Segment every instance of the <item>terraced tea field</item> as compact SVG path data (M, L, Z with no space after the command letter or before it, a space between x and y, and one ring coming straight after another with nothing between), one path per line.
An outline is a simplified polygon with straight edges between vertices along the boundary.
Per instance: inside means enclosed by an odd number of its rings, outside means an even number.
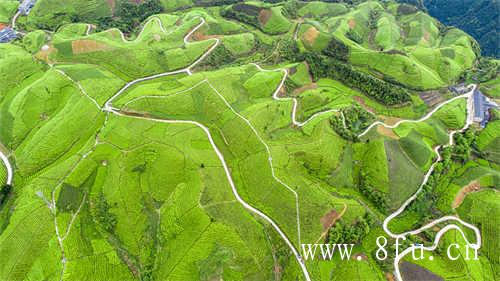
M482 109L474 100L479 85L469 84L461 94L446 88L460 80L480 56L474 39L458 29L446 27L423 12L395 2L368 1L358 4L312 2L151 1L124 4L120 1L57 1L39 0L29 15L17 20L24 33L18 40L0 45L0 182L0 280L406 280L424 269L443 279L495 280L499 273L495 224L488 218L498 210L498 109L492 108L486 129L475 118ZM307 259L303 244L344 243L353 245L347 260L335 253L332 261L324 258ZM377 255L379 236L392 243L397 239L408 239L398 251L381 260ZM443 249L453 243L479 250L479 260L467 260L464 248L453 252L461 257L451 262ZM426 258L415 262L410 252L422 244ZM134 15L143 8L161 8L161 13ZM420 97L436 96L439 102L429 104ZM125 20L123 7L134 7ZM326 63L310 63L313 57ZM488 90L497 85L489 81Z

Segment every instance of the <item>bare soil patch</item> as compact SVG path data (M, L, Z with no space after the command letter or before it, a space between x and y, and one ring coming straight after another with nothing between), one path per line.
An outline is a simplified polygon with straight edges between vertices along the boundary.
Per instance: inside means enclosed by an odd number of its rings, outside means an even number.
M393 274L389 272L386 272L385 275L386 280L389 281L395 281L395 279Z
M116 6L116 0L106 0L108 6L111 10L113 14L114 14L114 13Z
M396 134L394 132L392 129L384 127L385 126L377 126L377 132L382 135L386 136L392 139L398 140L399 138L400 137Z
M440 93L438 92L440 91L427 91L425 92L419 94L419 95L422 100L429 106L432 107L444 101L444 99Z
M317 37L319 36L320 32L314 27L310 27L302 36L302 37L309 45L313 45Z
M269 20L270 19L272 15L272 11L267 9L261 9L259 13L258 19L262 26L266 25Z
M72 50L74 54L78 54L85 53L107 50L111 49L112 48L108 45L94 40L89 40L85 39L83 40L78 40L72 41Z
M415 264L404 261L404 262L401 263L400 268L402 274L403 280L408 281L441 281L445 280L443 278L428 270L422 267Z
M359 96L354 96L353 99L359 103L364 109L373 114L376 114L376 111L368 106L366 104L364 100Z
M294 90L293 93L294 96L300 95L302 93L308 90L317 89L317 87L318 87L316 83L312 83L305 85Z
M355 28L357 23L355 19L353 18L352 18L348 20L348 25L350 29L354 29Z
M382 117L384 123L388 125L393 125L402 120L403 119L395 117L381 116L381 119Z
M424 32L422 39L424 42L428 43L430 40L430 33L426 31L427 32Z
M218 35L207 35L202 32L198 31L196 31L192 36L191 38L196 41L201 41L210 39L215 38L219 38L222 36Z
M281 87L277 94L278 97L286 97L287 95L285 87Z
M452 203L452 208L454 209L460 206L467 194L472 192L479 191L481 187L479 182L477 181L472 181L467 185L465 186L459 191L454 200Z
M323 229L324 231L330 228L332 224L332 222L336 220L338 216L338 214L335 209L333 209L330 211L321 218L320 221L323 227Z

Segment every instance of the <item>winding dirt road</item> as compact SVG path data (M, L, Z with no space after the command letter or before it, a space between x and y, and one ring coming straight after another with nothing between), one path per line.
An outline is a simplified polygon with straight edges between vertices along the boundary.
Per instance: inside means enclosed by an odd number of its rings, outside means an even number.
M0 150L0 158L2 161L6 169L7 174L6 183L4 184L11 185L12 185L13 175L13 170L12 166L9 161L8 157L3 153L1 149Z
M184 124L193 125L203 130L222 165L236 200L246 209L268 222L277 232L291 250L299 264L306 280L311 280L304 261L300 253L291 242L287 236L273 220L263 212L244 201L239 194L232 178L231 173L223 155L215 143L209 129L202 124L192 120L168 120L129 115L113 107L112 102L132 86L138 83L162 77L183 73L191 75L191 69L208 56L220 43L219 38L213 38L216 43L188 67L178 70L153 75L137 79L128 83L106 101L102 108L96 101L86 94L84 89L79 85L81 91L94 102L96 106L105 112L123 117L141 119L155 122L171 124ZM472 248L479 248L481 244L481 238L479 230L474 226L454 216L447 216L436 220L418 229L398 234L392 233L388 228L389 222L404 211L407 206L416 198L429 178L435 166L441 159L438 146L435 150L438 157L426 174L420 188L397 210L386 218L383 225L384 231L393 238L403 238L409 235L415 235L440 223L447 221L456 221L474 231L477 239L476 245L468 242ZM417 120L403 120L391 126L378 121L370 125L359 137L363 136L373 128L379 125L389 128L394 128L405 122L422 122L429 118L443 106L460 98L467 98L467 123L459 132L468 128L472 122L473 109L472 94L476 86L473 86L472 91L464 95L455 97L441 104L423 117ZM261 71L281 71L284 75L279 85L272 96L275 101L293 101L291 117L293 125L300 127L304 126L318 116L340 111L335 109L319 112L313 115L303 122L298 122L295 117L298 106L297 98L282 98L278 96L288 76L288 72L284 69L272 70L264 70L258 64L253 64ZM299 234L299 245L300 243L300 225L297 193L275 176L270 150L251 123L232 108L219 92L207 81L213 90L221 97L231 110L246 122L256 134L261 142L265 145L269 156L269 161L274 179L294 193L297 207L297 222ZM433 246L423 248L431 252L436 248L441 238L448 230L456 229L466 238L461 228L454 223L441 229L437 234ZM416 247L412 246L397 256L394 262L395 268L395 275L398 280L403 280L399 271L399 261ZM7 183L11 185L13 172L7 157L0 150L0 157L7 168ZM201 18L201 22L184 37L184 44L190 44L189 39L199 28L205 24L205 20ZM453 135L457 132L450 132L450 141L446 146L453 145ZM153 17L149 21L158 20L162 31L166 32L158 18ZM128 42L122 33L122 41Z

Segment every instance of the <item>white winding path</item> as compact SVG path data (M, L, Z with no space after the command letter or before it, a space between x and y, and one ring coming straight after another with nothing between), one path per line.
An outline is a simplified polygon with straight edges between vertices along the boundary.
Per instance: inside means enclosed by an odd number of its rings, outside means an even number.
M190 75L192 74L191 69L197 65L211 53L220 43L220 39L214 37L215 44L213 45L201 56L189 66L183 69L178 70L169 72L162 73L141 78L132 81L128 83L123 87L105 103L103 110L108 111L112 110L112 102L129 88L134 85L138 83L158 78L177 74L184 73ZM205 23L205 19L201 18L201 22L184 37L185 44L190 44L189 39L192 35L195 32Z
M140 119L169 124L190 124L202 129L207 136L223 167L233 193L238 202L248 210L262 218L272 226L282 238L293 253L299 264L307 281L311 280L304 261L299 252L290 241L286 235L272 219L258 209L253 207L241 198L236 188L229 169L222 153L216 145L208 128L202 124L191 120L169 120L127 115L112 106L112 102L129 88L138 83L162 77L183 73L191 75L191 69L208 56L220 43L219 38L214 38L215 42L207 51L188 67L178 70L154 75L134 80L128 83L107 101L102 109L96 101L87 94L81 85L59 70L58 71L76 83L84 95L91 99L96 106L106 112L124 117ZM429 247L424 247L424 250L431 251L436 248L442 236L450 229L457 229L472 248L477 249L481 246L481 236L478 228L454 216L447 216L436 220L418 229L398 234L392 233L388 228L389 222L405 210L410 203L415 200L432 173L436 164L442 160L438 150L442 147L438 146L435 150L438 156L437 160L432 164L417 192L412 196L397 210L386 218L383 225L384 231L393 238L403 238L409 235L415 235L442 222L453 220L473 230L477 238L476 244L469 243L461 228L455 224L447 225L438 232L433 245ZM474 85L471 92L451 99L439 105L423 117L417 120L402 120L393 125L388 125L382 122L378 121L370 125L359 137L363 136L373 128L379 125L392 129L406 122L412 123L425 121L441 108L447 104L459 98L467 98L467 120L465 125L459 132L466 130L472 123L473 109L472 94L476 86ZM297 98L282 98L278 96L288 76L288 71L284 69L272 70L265 70L258 65L254 64L261 71L269 72L276 71L283 72L283 77L272 97L278 101L293 101L291 117L293 125L302 127L312 120L321 115L340 111L335 109L319 112L313 115L303 122L298 122L295 117L298 106ZM251 128L265 147L269 156L268 160L271 168L273 178L292 192L296 199L298 235L300 244L300 226L298 200L297 192L278 179L275 175L270 149L250 122L236 111L232 107L218 91L207 79L194 86L194 87L206 81L224 102L236 115L244 120ZM412 251L417 246L412 246L401 253L396 257L394 262L396 279L402 280L399 268L399 262L404 256ZM8 174L7 183L12 184L12 168L6 156L0 150L0 157L5 164ZM184 37L184 44L190 44L189 39L199 28L205 24L205 20L201 18L201 22ZM154 17L145 23L138 37L139 38L146 25L153 20L158 20L161 30L166 33L160 18ZM453 145L453 136L457 131L452 131L447 146ZM57 232L60 245L67 235L61 236ZM120 31L122 40L128 43L132 42L125 39L124 34ZM90 24L85 34L89 35L90 29ZM71 221L70 226L76 216L77 212ZM137 98L128 103L140 99Z
M466 241L469 247L475 249L479 249L481 246L481 237L480 230L475 226L464 221L458 217L454 216L446 216L435 220L415 230L404 232L405 233L396 234L389 230L388 226L391 220L395 218L405 210L408 205L416 199L433 172L437 163L443 160L439 151L442 147L452 146L454 143L454 134L458 132L463 132L470 127L473 122L474 109L473 98L473 94L477 86L473 84L471 91L465 94L449 100L441 104L423 118L417 121L409 120L405 122L420 122L426 120L441 107L459 98L467 98L467 113L465 125L459 130L450 132L448 144L442 146L438 146L434 149L438 157L431 166L427 173L425 174L424 179L419 188L415 193L402 204L402 206L386 218L383 223L383 229L389 236L395 239L405 239L406 236L411 235L415 235L440 223L448 221L456 221L474 231L476 238L476 243L470 243L461 228L454 224L450 224L438 231L433 245L428 247L422 247L414 245L406 249L397 256L394 261L395 274L396 280L403 281L399 267L399 261L407 254L413 251L413 250L422 248L427 251L434 251L438 245L441 238L448 230L455 229L460 232L463 237ZM395 128L404 121L400 121L393 126L382 125L389 128Z
M214 38L216 43L205 53L189 66L183 69L175 71L163 73L137 79L128 83L123 87L105 103L102 110L116 115L131 118L135 118L157 122L173 124L189 124L194 125L200 128L206 133L209 140L223 166L235 197L244 207L262 218L271 224L271 225L278 233L286 243L293 253L303 272L304 277L307 281L311 280L304 261L299 252L293 245L286 235L272 219L259 210L253 207L242 199L238 193L235 185L233 181L227 164L222 154L216 145L208 128L198 122L189 120L168 120L126 115L122 113L117 109L112 106L112 102L132 86L137 83L171 75L183 73L190 75L192 74L191 69L209 55L220 43L219 38ZM300 246L300 226L298 202L298 196L296 192L278 178L275 174L269 147L263 140L249 121L233 109L216 88L211 85L207 79L207 82L214 91L221 97L224 102L234 113L245 121L251 128L265 147L269 156L268 160L270 164L273 178L292 192L296 199L298 237ZM201 17L201 22L184 37L184 44L190 44L189 39L206 21ZM273 96L277 95L284 83L287 76L285 70L285 75Z
M379 121L373 123L357 137L361 137L368 133L372 128L380 125L388 128L393 129L404 123L413 123L422 122L432 117L433 114L446 105L456 100L465 98L467 101L467 112L465 125L459 130L450 132L448 144L444 146L437 146L434 150L438 157L425 175L422 183L417 191L403 203L401 207L387 217L383 223L383 229L389 236L395 239L404 239L409 235L416 235L440 223L448 221L455 221L471 229L475 233L476 239L476 243L470 243L461 228L455 224L451 224L444 227L438 232L432 246L428 247L421 247L427 251L431 251L435 250L439 243L442 236L448 231L452 229L459 231L469 246L474 249L479 249L481 246L481 237L480 230L475 226L462 220L456 216L446 216L435 220L417 229L398 234L393 233L388 227L389 222L403 212L410 203L414 201L422 190L434 170L436 164L442 160L439 150L443 147L452 146L454 141L454 134L458 132L463 132L470 127L473 122L474 109L473 94L478 85L469 85L470 90L468 93L454 97L440 104L420 119L414 120L403 120L399 121L393 125L388 125ZM338 110L328 110L316 113L303 122L296 121L296 114L298 103L296 98L279 98L278 95L285 82L288 73L286 69L268 70L263 69L259 65L254 64L260 71L280 71L284 72L284 76L278 88L273 95L273 99L280 101L281 100L287 101L292 100L293 104L291 116L292 123L298 127L302 127L317 116L333 112L338 112ZM405 255L420 247L413 245L399 254L394 260L395 276L398 281L403 281L399 268L399 262Z
M208 128L202 124L195 121L187 120L171 120L159 119L136 116L130 116L122 113L111 108L110 112L119 116L146 120L163 123L172 124L187 124L194 125L200 128L204 131L207 136L212 147L216 153L223 167L228 181L231 186L232 191L234 195L237 200L243 207L262 218L269 223L278 233L286 243L290 249L293 253L299 264L303 272L304 276L307 281L311 280L307 269L305 263L301 257L300 253L296 249L290 241L286 235L274 221L269 217L265 214L259 210L253 207L241 198L237 190L233 180L228 166L225 160L223 155L216 145Z
M11 24L11 28L14 29L15 29L17 19L18 19L21 14L21 13L19 10L14 16L12 19Z
M296 98L289 98L291 97L281 98L278 96L289 74L286 69L282 69L270 70L264 69L259 65L255 63L251 63L260 71L267 72L283 72L284 74L282 79L278 87L272 96L273 99L279 101L292 101L293 103L292 110L291 114L292 124L298 127L302 127L317 117L326 114L334 112L340 112L340 110L334 109L327 110L316 113L303 122L299 122L296 118L296 114L298 106L298 102Z
M268 156L268 160L271 170L272 177L280 184L291 192L292 192L295 198L296 212L297 231L298 237L298 245L301 245L301 239L300 216L300 211L297 192L285 183L279 178L276 175L270 148L260 135L255 127L251 123L251 122L235 110L219 91L210 83L208 79L205 79L188 88L167 96L152 95L146 96L142 96L135 98L124 104L126 106L131 103L140 100L147 98L154 98L158 99L169 98L180 94L185 93L195 88L204 83L207 83L209 86L232 112L246 123L264 146L266 150ZM112 110L113 113L118 112L118 110ZM235 194L236 198L240 195ZM281 87L279 85L277 92ZM144 120L149 118L143 117ZM122 113L121 113L121 115L127 115ZM160 120L152 118L154 120ZM292 251L296 251L294 248ZM192 121L196 123L198 122Z
M13 175L13 169L7 156L3 153L1 149L0 150L0 158L6 168L7 175L6 182L7 185L12 185Z
M422 122L430 118L433 114L446 105L458 99L460 99L465 98L470 99L473 92L476 86L475 85L471 86L473 87L472 91L465 94L454 97L442 103L437 106L432 110L421 118L416 120L401 120L397 122L393 125L388 125L380 121L377 121L373 123L360 134L359 133L358 137L361 137L368 133L372 128L380 125L390 129L393 129L397 127L403 123L415 123ZM468 123L467 127L470 125Z

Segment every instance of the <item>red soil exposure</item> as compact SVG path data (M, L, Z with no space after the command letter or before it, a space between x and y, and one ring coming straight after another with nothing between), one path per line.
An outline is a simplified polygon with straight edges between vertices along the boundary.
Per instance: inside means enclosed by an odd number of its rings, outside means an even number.
M330 228L333 224L332 222L337 219L338 215L338 214L335 209L333 209L330 211L321 218L320 221L323 227L323 229L324 231Z
M394 275L392 273L388 272L386 272L385 275L387 281L395 281Z
M191 38L195 41L200 41L207 40L213 38L219 38L222 36L218 35L207 35L202 32L198 31L196 31L192 36Z
M356 26L356 20L352 18L348 20L348 25L350 29L354 29Z
M116 0L106 0L108 6L111 10L113 14L114 13L116 5Z
M94 40L74 40L76 41L72 41L72 50L74 54L86 53L104 50L108 50L112 48L108 45Z
M262 9L259 13L258 19L262 26L266 25L269 20L270 19L272 15L272 11L267 9Z
M317 87L318 87L316 83L312 83L305 85L301 87L297 88L293 91L293 95L296 96L308 90L317 89Z
M481 187L479 182L477 181L472 181L467 185L465 186L459 191L454 200L452 203L452 208L454 209L460 206L463 201L468 193L474 192L480 190Z
M314 27L310 27L302 36L302 37L309 45L313 45L317 37L319 36L320 32Z
M426 33L425 31L422 38L425 42L429 42L430 38L430 33L426 31Z
M383 126L377 126L377 132L380 134L396 140L399 139L399 136L394 133L393 129L387 128Z
M353 99L359 103L364 109L373 114L376 114L376 111L368 106L366 104L364 100L359 96L354 96Z

